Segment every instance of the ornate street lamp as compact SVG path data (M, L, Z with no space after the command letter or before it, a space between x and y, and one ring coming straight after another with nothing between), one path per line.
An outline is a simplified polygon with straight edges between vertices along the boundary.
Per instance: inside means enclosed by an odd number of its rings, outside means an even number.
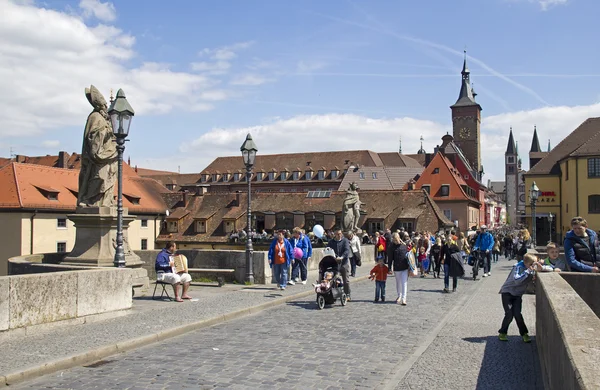
M549 241L553 241L552 233L553 223L554 215L550 212L548 216L549 226Z
M113 132L116 137L118 157L118 187L117 210L117 224L116 247L114 261L114 267L125 267L125 260L123 238L123 193L122 189L123 175L123 155L126 139L128 135L130 126L134 111L128 102L123 90L119 89L117 93L116 98L112 103L108 111L112 124Z
M254 284L253 267L252 259L253 255L253 250L251 232L251 183L252 169L254 165L257 151L258 151L257 147L249 132L245 140L240 149L242 153L243 159L246 169L246 179L248 188L247 201L247 226L246 255L246 283Z
M536 217L536 204L538 199L539 193L539 189L534 181L530 189L530 194L529 192L530 197L532 212L532 242L534 249L537 245L536 228L537 215Z

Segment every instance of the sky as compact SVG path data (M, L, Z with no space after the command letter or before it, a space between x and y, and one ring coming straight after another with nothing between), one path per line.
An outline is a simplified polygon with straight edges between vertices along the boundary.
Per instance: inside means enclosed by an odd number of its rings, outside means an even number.
M251 133L261 154L338 150L398 151L401 138L403 153L417 153L422 135L424 148L430 152L452 128L450 105L456 101L460 88L462 62L465 48L478 103L482 106L482 157L486 180L504 180L504 155L511 126L519 145L524 169L528 169L528 155L535 124L543 150L558 143L588 117L600 116L600 52L594 49L600 39L596 15L600 13L600 2L593 0L441 0L405 1L314 0L292 1L268 0L145 1L57 0L0 0L0 156L57 154L58 150L80 152L84 125L91 108L84 95L84 88L95 84L106 96L122 87L135 112L124 156L140 167L183 172L199 172L218 156L237 155L247 133Z

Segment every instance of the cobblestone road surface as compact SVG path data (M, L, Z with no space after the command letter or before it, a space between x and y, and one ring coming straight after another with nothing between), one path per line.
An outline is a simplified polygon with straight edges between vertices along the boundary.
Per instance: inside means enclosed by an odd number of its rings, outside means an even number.
M353 300L345 308L338 304L321 311L316 309L314 296L265 311L259 314L191 333L172 339L161 345L150 346L109 358L94 367L80 367L40 378L14 387L21 389L55 388L60 389L101 389L224 388L232 389L253 388L319 389L378 388L394 374L397 366L409 357L424 335L428 334L464 294L468 294L477 282L461 281L457 294L441 294L442 281L436 279L410 279L409 284L408 306L401 306L392 302L373 304L374 285L371 281L353 284ZM395 299L395 289L392 278L388 283L388 299Z
M492 265L492 276L481 281L482 285L460 310L448 322L408 373L397 389L407 390L462 389L495 390L543 390L543 385L535 341L535 295L523 295L523 315L533 341L527 345L521 340L514 320L509 329L509 343L498 340L497 335L503 316L503 310L498 292L515 261L500 260Z

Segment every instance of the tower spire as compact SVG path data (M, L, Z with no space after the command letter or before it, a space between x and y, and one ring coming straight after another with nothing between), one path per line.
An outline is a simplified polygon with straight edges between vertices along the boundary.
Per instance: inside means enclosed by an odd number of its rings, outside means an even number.
M402 154L402 140L400 135L399 140L399 154Z
M550 139L548 139L548 147L547 152L550 152L551 150L551 146Z
M419 154L426 154L426 152L423 147L423 143L424 139L422 135L421 135L420 139L421 143L421 146L418 152L416 153Z
M532 142L530 152L541 152L541 150L537 133L537 129L535 124L534 126L534 130Z
M516 148L512 130L512 126L511 125L510 130L508 144L507 149L505 153L507 155L512 155L517 154L516 152Z
M465 48L464 52L464 56L463 65L461 73L462 77L462 81L459 96L456 102L452 107L465 106L478 106L478 104L475 100L474 92L471 84L470 77L470 71L467 64L467 53Z

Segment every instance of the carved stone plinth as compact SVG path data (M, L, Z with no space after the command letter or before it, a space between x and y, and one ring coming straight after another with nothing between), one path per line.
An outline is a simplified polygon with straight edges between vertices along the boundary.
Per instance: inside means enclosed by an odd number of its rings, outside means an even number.
M113 267L116 244L117 222L117 207L79 207L75 213L67 216L74 223L76 230L76 236L74 248L61 264L103 267ZM124 248L126 267L140 267L143 263L139 257L130 250L128 243L128 226L136 218L129 215L126 208L123 214L123 226Z

